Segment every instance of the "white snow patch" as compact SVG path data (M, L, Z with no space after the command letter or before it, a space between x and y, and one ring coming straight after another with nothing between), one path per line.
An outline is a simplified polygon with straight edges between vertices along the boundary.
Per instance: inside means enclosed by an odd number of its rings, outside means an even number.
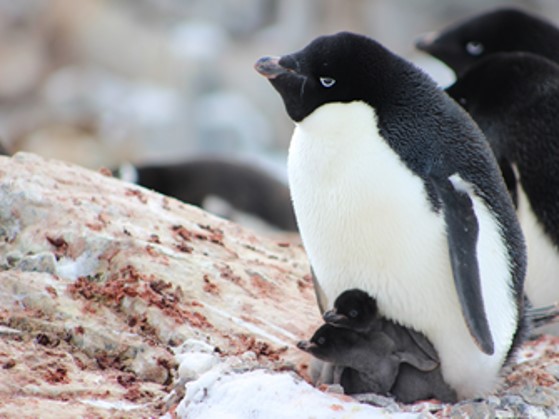
M64 257L59 260L56 265L56 275L64 279L75 280L80 277L92 275L96 273L99 263L98 255L87 251L84 251L78 258L74 259Z
M186 339L182 344L172 349L176 356L177 356L191 352L195 352L212 353L215 351L215 347L203 341L196 339Z
M191 353L181 354L176 356L176 358L179 363L178 374L180 379L187 381L193 380L199 378L204 373L208 371L220 361L215 355L201 352L193 352Z
M204 303L204 306L217 314L227 318L236 324L245 328L251 332L259 335L267 339L276 344L284 346L292 346L292 344L288 342L284 341L269 333L255 325L245 321L226 312L222 310Z
M92 399L86 399L84 400L80 400L80 402L91 406L109 410L115 409L121 411L130 411L138 409L147 406L146 404L139 405L123 401L111 401Z
M257 317L257 321L258 320L265 324L273 330L284 335L286 337L292 340L296 341L300 340L299 338L292 333L260 317Z
M176 411L179 418L195 419L200 418L225 419L263 418L267 419L292 418L364 419L393 417L398 418L417 418L420 414L406 413L390 413L384 409L354 402L349 402L317 390L291 373L274 373L263 370L257 370L240 374L233 373L222 364L202 376L199 380L189 383L186 387L186 395L179 405Z

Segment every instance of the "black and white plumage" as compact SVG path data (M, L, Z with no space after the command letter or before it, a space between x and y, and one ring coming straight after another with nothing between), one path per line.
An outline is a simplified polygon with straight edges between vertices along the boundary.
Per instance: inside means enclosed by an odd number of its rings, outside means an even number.
M537 307L548 305L559 301L559 77L559 65L543 57L529 53L517 52L493 54L472 67L453 85L448 88L448 93L464 106L485 133L505 176L510 191L516 202L518 215L526 240L528 264L525 286L526 293L532 304ZM559 332L559 326L553 325L548 331Z
M320 327L309 341L298 342L298 347L325 361L330 362L338 368L344 368L339 374L341 384L347 394L375 392L383 394L390 393L399 401L409 403L424 399L437 398L446 402L456 401L455 392L444 382L435 349L421 336L412 337L414 332L378 316L375 300L361 290L354 289L343 292L335 301L334 308L323 315L328 324ZM417 337L422 341L421 346L416 343Z
M128 180L161 193L202 208L209 197L215 197L224 201L234 209L255 216L277 228L288 231L295 231L297 227L291 203L289 190L286 184L277 177L255 164L232 158L213 156L202 157L202 156L177 163L157 164L146 164L131 168L133 173ZM122 173L116 173L121 177Z
M453 69L459 77L472 65L481 59L491 54L501 52L521 51L530 52L546 57L559 63L559 28L545 19L522 10L508 7L490 10L459 21L437 32L433 32L420 37L416 43L417 48L429 53L443 62Z
M513 207L488 144L469 116L417 68L367 37L345 32L318 38L301 51L281 57L264 57L257 62L256 69L269 80L283 98L288 113L296 124L289 151L288 173L297 222L319 288L320 306L325 311L344 290L358 287L374 297L383 316L423 333L439 352L444 380L457 391L459 397L470 397L487 393L495 388L502 366L509 355L522 317L522 289L525 270L525 248Z

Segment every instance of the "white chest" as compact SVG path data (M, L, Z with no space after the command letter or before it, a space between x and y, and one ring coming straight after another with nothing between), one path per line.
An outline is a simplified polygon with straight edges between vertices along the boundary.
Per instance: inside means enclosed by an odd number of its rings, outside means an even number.
M559 250L545 233L543 227L537 219L533 211L526 195L522 188L519 187L518 217L526 240L528 262L525 286L526 293L532 304L536 307L546 306L555 303L559 301ZM559 331L559 325L554 325L545 329L545 333L552 333L557 334Z
M480 228L478 250L483 252L480 262L480 275L491 279L482 285L488 318L497 347L494 356L484 355L475 345L465 325L453 280L443 212L435 213L430 206L422 180L408 169L402 160L379 135L375 115L370 107L360 102L353 102L348 104L334 103L323 105L296 126L290 146L288 165L289 182L296 215L304 246L329 306L340 293L350 288L360 288L376 298L381 312L387 317L425 333L439 352L445 378L463 395L468 397L492 388L515 329L516 320L515 305L508 294L510 277L505 250L495 221L479 199L473 198Z
M401 310L410 306L409 298L415 298L416 292L424 293L426 284L416 278L442 278L450 273L443 216L433 212L429 205L422 180L407 169L399 157L377 133L376 122L370 108L360 103L346 105L336 104L325 105L296 127L291 144L289 158L289 180L296 213L304 244L319 281L330 303L345 289L359 287L378 298L380 308L384 311L397 310L401 319ZM447 280L438 287L444 293L453 292ZM330 122L317 128L318 119ZM333 115L326 119L319 113Z

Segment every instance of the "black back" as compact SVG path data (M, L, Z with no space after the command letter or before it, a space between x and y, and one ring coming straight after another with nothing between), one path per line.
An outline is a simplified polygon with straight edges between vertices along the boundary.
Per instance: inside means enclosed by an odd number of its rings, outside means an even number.
M447 89L448 93L463 105L483 130L504 171L504 176L509 178L509 188L515 187L517 180L509 167L513 164L517 167L521 183L536 216L553 242L559 246L559 65L544 58L530 53L517 52L494 54L479 62L468 71L453 85Z
M254 165L237 161L218 158L200 158L174 164L154 165L147 165L138 167L138 184L194 205L201 206L205 198L211 195L217 196L228 202L236 209L258 216L273 225L284 230L293 231L297 229L296 222L291 203L289 189L286 185L267 172Z
M427 37L418 40L416 46L444 62L460 76L472 65L481 59L491 54L499 52L524 51L535 53L559 62L559 29L551 23L544 19L521 10L512 8L499 8L457 22L437 33L434 39Z

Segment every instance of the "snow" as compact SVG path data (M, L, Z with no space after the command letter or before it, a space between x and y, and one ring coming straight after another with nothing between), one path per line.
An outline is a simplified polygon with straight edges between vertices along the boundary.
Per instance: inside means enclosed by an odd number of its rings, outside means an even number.
M97 407L104 409L110 410L131 411L144 407L145 405L134 404L124 401L116 401L112 402L104 400L94 399L84 399L79 402L92 406Z
M177 408L176 413L179 418L246 419L314 418L343 419L400 418L416 418L420 414L402 413L391 413L381 408L344 400L340 396L324 393L316 389L291 372L278 373L265 370L256 370L237 374L225 364L220 364L201 376L198 380L186 384L186 395Z
M241 355L219 359L213 346L203 341L195 339L189 339L174 350L176 360L179 365L179 382L186 382L185 395L177 407L175 412L178 418L199 419L243 419L247 418L256 419L309 418L320 419L411 418L415 418L420 415L416 413L394 413L393 409L376 407L358 402L344 395L323 392L313 387L293 372L277 372L255 367L258 358L253 352L248 351Z
M75 259L67 257L62 257L56 265L56 275L62 278L73 280L75 280L80 277L85 276L93 275L97 270L99 263L98 255L92 255L89 251L85 251Z
M267 339L276 344L283 346L289 346L292 345L288 342L280 339L273 335L268 333L264 330L255 325L250 323L230 314L225 311L210 305L204 302L204 306L215 313L229 319L236 324L240 326L244 327L253 334L255 334Z
M180 362L178 370L179 379L190 380L195 379L209 370L218 363L218 359L215 355L207 353L197 352L199 353L184 354L176 357Z

